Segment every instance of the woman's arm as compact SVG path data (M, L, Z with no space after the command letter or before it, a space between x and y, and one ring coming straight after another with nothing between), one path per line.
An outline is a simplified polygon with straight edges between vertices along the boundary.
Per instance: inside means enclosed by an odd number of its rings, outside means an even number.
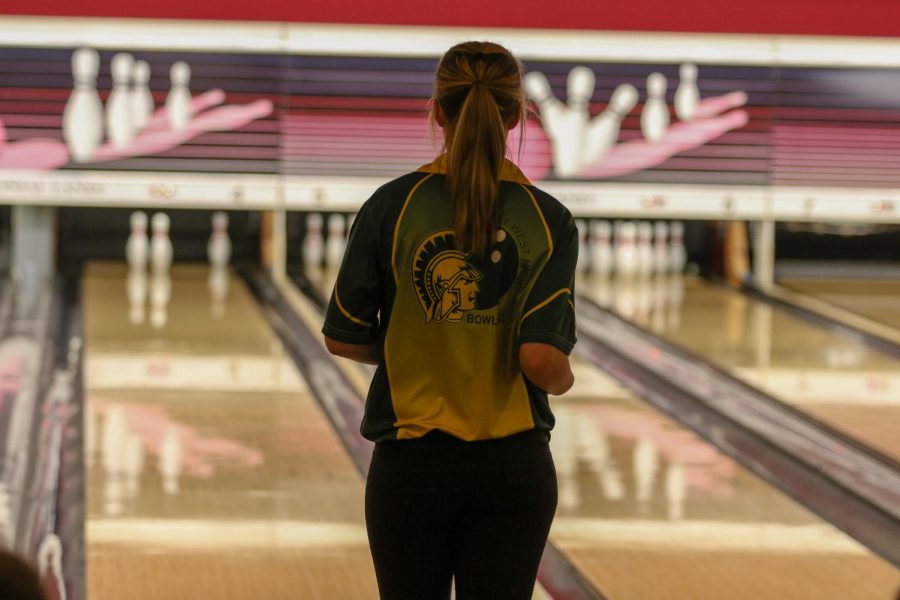
M521 369L526 377L538 387L553 395L561 395L570 389L574 382L574 378L569 361L569 357L559 349L549 344L534 342L521 343L519 350L519 360Z
M337 341L325 335L325 344L328 351L332 354L367 364L379 365L382 359L383 345L381 342L377 342L369 344L353 344Z

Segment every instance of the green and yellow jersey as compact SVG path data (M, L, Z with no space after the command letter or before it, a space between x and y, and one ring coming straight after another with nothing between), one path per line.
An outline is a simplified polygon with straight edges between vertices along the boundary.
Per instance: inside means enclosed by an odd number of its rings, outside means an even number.
M384 340L384 361L376 370L367 398L361 433L372 441L418 438L435 428L467 441L498 438L534 428L549 430L555 424L546 393L527 380L518 366L518 346L526 341L548 343L569 354L575 342L574 277L579 238L571 214L561 203L532 185L512 162L504 162L497 204L500 225L485 257L466 255L454 247L453 211L447 197L443 157L378 189L356 215L322 330L325 335L340 342L366 344Z

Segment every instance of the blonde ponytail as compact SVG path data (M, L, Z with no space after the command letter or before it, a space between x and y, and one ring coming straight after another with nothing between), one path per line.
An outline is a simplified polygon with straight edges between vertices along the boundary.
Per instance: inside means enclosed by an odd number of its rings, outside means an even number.
M435 75L435 94L432 102L439 105L444 121L448 195L454 211L456 249L475 255L484 255L490 247L496 223L495 202L499 186L499 176L506 150L507 127L509 123L523 121L525 107L521 66L508 50L499 45L487 42L469 42L452 47L443 57Z

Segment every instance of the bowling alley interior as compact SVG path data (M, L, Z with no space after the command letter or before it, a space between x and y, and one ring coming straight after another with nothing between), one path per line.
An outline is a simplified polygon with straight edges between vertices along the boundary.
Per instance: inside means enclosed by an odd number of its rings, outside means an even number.
M900 8L879 0L854 14L835 0L823 0L813 16L803 0L726 3L714 11L698 0L529 7L506 0L439 11L436 3L247 5L161 1L153 4L38 2L0 8L0 556L0 598L14 600L30 574L47 600L378 599L379 594L366 530L364 500L373 444L359 432L375 367L329 354L321 330L338 273L360 268L344 255L360 209L379 187L434 160L443 148L428 123L436 65L450 45L471 39L498 41L520 59L528 117L508 133L507 156L533 185L559 200L573 217L579 241L572 299L578 340L570 357L576 383L549 403L556 421L549 442L557 474L558 504L532 595L537 600L898 600L900 585Z

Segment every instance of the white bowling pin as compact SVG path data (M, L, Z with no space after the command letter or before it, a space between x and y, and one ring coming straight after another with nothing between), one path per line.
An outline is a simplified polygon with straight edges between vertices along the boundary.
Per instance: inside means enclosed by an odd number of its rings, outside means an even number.
M192 99L189 87L191 73L190 66L182 60L173 64L170 70L170 79L171 87L166 100L165 106L170 127L174 130L181 130L187 127L192 117Z
M591 236L589 245L591 254L591 260L592 272L596 275L603 278L609 277L613 269L614 263L614 257L612 243L612 229L610 223L604 220L596 220L591 222Z
M686 63L680 66L679 71L679 83L674 98L674 106L677 117L682 121L690 121L693 117L699 104L700 99L700 95L697 83L697 68L696 64Z
M304 264L307 268L321 268L324 251L324 242L322 233L322 229L324 220L320 213L308 213L306 216L306 233L304 238L302 251Z
M621 84L616 88L611 97L607 108L590 123L584 137L584 145L579 168L583 168L600 160L615 146L619 136L622 120L634 107L638 100L638 90L630 84Z
M654 444L648 438L641 438L638 442L634 450L633 459L633 469L634 473L636 490L635 491L638 502L645 503L651 499L653 486L658 468L658 452Z
M649 142L655 142L663 138L668 128L670 119L665 96L667 84L665 76L660 73L652 73L647 79L647 98L641 113L641 127L644 138Z
M133 129L135 134L141 131L147 125L154 110L154 100L149 86L150 76L150 65L145 61L135 61L132 72L133 87L130 98Z
M168 426L165 431L160 449L158 467L163 479L163 491L168 495L177 495L179 492L179 478L182 471L182 442L180 436L173 426Z
M671 222L670 229L669 258L670 259L669 272L680 274L684 272L687 260L686 250L683 239L684 233L684 227L682 222Z
M151 268L154 274L158 274L167 273L171 266L173 258L173 249L171 241L169 237L170 221L169 217L164 213L155 213L151 221L152 235L150 249L150 260Z
M589 118L589 103L594 90L595 80L593 72L586 67L579 66L570 71L567 81L567 104L563 103L554 97L548 81L542 73L532 72L526 75L524 82L527 93L538 105L544 128L552 144L554 170L559 177L565 178L577 175L582 166L585 135Z
M127 276L126 291L129 303L129 319L132 324L138 325L144 322L146 306L148 295L148 284L146 271L142 268L140 269L130 269Z
M670 267L668 237L668 224L663 221L657 221L654 226L654 253L655 257L654 261L655 265L654 271L658 273L667 273Z
M217 211L212 216L212 232L208 242L207 249L208 259L211 266L216 267L224 267L228 265L231 257L231 243L228 234L228 214L222 211Z
M124 509L124 469L123 465L126 437L128 433L126 420L123 408L116 406L112 406L105 412L101 446L102 459L104 475L103 484L103 513L112 516L120 515Z
M149 241L147 233L148 219L147 215L142 211L134 211L130 217L130 234L126 244L126 258L129 270L146 270L149 258Z
M134 134L134 124L132 116L132 105L130 84L131 80L134 60L130 54L124 53L119 53L112 58L111 67L113 87L106 106L106 118L107 130L109 139L115 147L120 148L127 146Z
M74 82L74 88L68 99L64 109L62 131L72 159L77 162L85 162L91 160L96 149L102 141L103 133L103 106L96 87L99 67L99 55L95 50L88 48L80 48L72 54L72 67Z
M556 426L550 443L553 454L559 483L559 507L564 510L572 510L578 508L581 502L580 492L576 474L579 459L576 448L576 431L575 427L576 419L571 405L557 404L554 410L556 418Z
M582 219L576 219L575 223L578 234L579 246L579 251L576 266L576 273L583 273L587 270L590 258L587 248L587 223Z
M648 221L641 221L638 225L638 237L637 241L638 263L638 271L640 276L645 278L652 274L654 267L654 262L655 256L653 246L653 227Z
M171 279L167 271L163 271L158 273L154 273L150 279L150 321L152 326L158 329L163 328L167 324L168 312L168 307L171 297Z
M328 236L325 245L325 261L327 269L336 269L340 267L346 245L345 232L345 219L343 215L336 213L329 216L327 224Z
M638 261L638 256L636 244L637 230L636 225L632 222L623 222L619 226L615 242L616 271L617 277L624 278L633 277L638 271L639 266Z
M228 267L214 265L211 269L208 278L208 287L210 295L210 308L212 316L218 319L224 317L226 312L226 302L230 284Z
M684 509L688 492L686 479L683 466L678 463L671 463L667 470L665 480L665 491L668 509L668 518L673 521L680 520L684 518Z

